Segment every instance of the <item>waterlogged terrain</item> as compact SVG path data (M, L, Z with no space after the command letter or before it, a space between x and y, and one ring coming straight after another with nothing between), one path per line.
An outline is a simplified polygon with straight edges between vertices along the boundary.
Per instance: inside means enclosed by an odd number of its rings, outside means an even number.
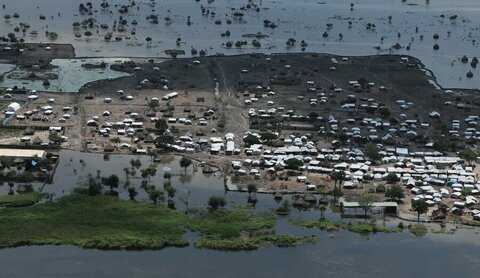
M202 227L195 221L190 228L198 232L187 232L184 236L190 246L183 248L173 247L155 251L144 251L140 252L124 251L109 252L83 249L69 245L20 247L0 250L0 258L5 264L4 273L8 276L16 275L32 277L44 275L62 277L68 274L76 276L99 275L110 277L153 276L168 276L196 277L205 275L228 276L285 276L302 274L307 277L330 276L357 276L361 273L375 277L390 276L423 275L446 276L454 274L474 275L475 264L480 258L477 253L478 229L449 225L443 229L437 224L428 225L426 235L414 236L406 226L402 231L397 228L400 220L387 218L385 223L380 216L377 221L378 232L365 235L352 230L365 228L363 220L343 219L329 209L324 213L328 222L339 229L322 229L318 226L320 213L312 209L304 211L292 208L288 216L276 217L275 233L279 235L289 235L300 238L313 235L316 243L303 242L292 248L266 246L255 251L225 252L209 250L212 236L211 224L217 225L209 219ZM122 155L113 155L106 161L101 154L91 154L65 150L60 153L60 160L53 184L45 186L43 192L54 194L54 199L71 194L72 190L85 182L89 173L94 177L98 174L96 169L101 169L100 175L119 174L120 180L119 195L121 199L128 199L128 194L122 185L125 180L122 168L130 166L130 160L139 158L142 163L141 170L151 164L151 158ZM190 208L204 208L210 195L226 196L229 209L246 204L248 193L230 192L224 194L223 179L216 175L205 176L201 171L196 172L190 167L186 174L179 164L179 158L165 156L156 176L150 182L161 189L164 182L163 171L168 170L174 174L171 183L177 190L175 201L178 209L181 213L186 207L178 200L190 191ZM258 202L255 209L261 213L270 212L280 205L270 195L257 194ZM137 200L147 200L147 196L140 187L141 177L130 177L132 185L138 188ZM249 227L272 226L271 218L253 219ZM361 224L348 225L350 221ZM123 227L128 230L136 225ZM9 190L4 185L1 190ZM37 189L43 185L37 184Z
M468 63L461 63L460 59L464 54L470 59L477 55L479 42L478 31L480 20L477 15L480 8L477 1L469 0L452 1L448 0L430 1L419 0L401 1L373 0L359 1L350 6L351 1L272 0L236 1L201 1L181 0L153 1L139 0L124 13L118 12L122 5L130 5L131 1L121 0L108 1L110 7L103 9L100 5L101 1L93 1L91 12L79 12L79 1L54 0L50 1L35 0L31 1L0 1L6 5L0 12L6 15L19 14L18 18L10 18L0 23L0 28L6 32L12 31L20 22L29 23L30 27L24 34L17 34L28 42L52 42L73 43L77 56L118 57L151 57L166 56L164 51L168 49L184 50L187 56L192 48L205 51L207 55L222 53L226 55L255 52L298 52L302 50L301 41L306 41L305 51L330 53L342 55L364 55L384 53L409 54L422 60L434 73L442 86L458 88L478 88L480 83L476 68L472 69ZM95 21L92 28L73 28L73 22L81 22L91 18ZM256 39L260 42L260 47L252 46L252 39L243 35L259 33L265 36ZM127 21L123 31L113 30L114 21L119 22L120 16ZM246 41L247 45L228 48L224 46L229 42ZM46 31L58 34L53 41L46 36ZM285 43L291 37L298 42L291 47ZM157 16L158 25L146 18L151 15ZM265 27L264 20L274 23L275 28ZM104 37L110 31L113 39L107 43ZM474 78L466 78L466 74L470 69L474 74ZM390 48L398 42L400 49ZM439 44L439 50L432 50L435 44ZM251 8L240 9L249 3ZM227 31L230 36L220 36ZM106 24L106 28L101 28L100 24ZM432 37L438 33L438 40ZM118 36L122 41L115 41ZM135 19L137 24L132 24Z
M38 71L34 71L22 69L16 69L8 73L0 83L0 87L10 87L17 86L21 88L24 87L28 90L46 91L53 92L78 92L81 87L88 83L100 80L117 78L124 76L128 76L128 74L116 71L110 69L110 64L127 61L129 59L111 58L87 58L85 59L55 59L51 61L52 68L47 70ZM102 63L106 64L104 68L91 68L83 67L82 64L90 64L97 65ZM45 78L28 79L23 77L28 77L32 72L39 76L45 76ZM44 79L49 79L50 85L46 86L42 83Z

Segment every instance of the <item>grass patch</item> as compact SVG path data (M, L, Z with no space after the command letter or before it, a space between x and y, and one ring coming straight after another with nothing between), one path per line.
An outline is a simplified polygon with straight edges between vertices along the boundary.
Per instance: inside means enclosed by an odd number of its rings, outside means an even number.
M293 221L292 221L295 225L307 228L320 228L321 230L332 231L338 231L342 229L344 225L343 223L336 222L332 222L328 220L311 220L297 219Z
M29 193L16 195L8 195L0 196L0 207L18 207L29 206L39 202L42 198L45 198L49 196L49 193L44 193L33 192Z
M395 233L400 232L403 230L400 228L388 228L383 226L379 226L375 224L367 222L361 222L357 223L350 223L347 225L347 229L352 232L363 234L376 233Z
M428 230L428 228L424 225L420 224L416 224L414 225L410 225L409 228L410 232L416 236L419 237L421 237L427 234Z
M368 222L348 223L338 222L334 222L327 220L311 220L297 219L291 222L296 225L307 228L319 228L323 230L330 231L334 231L347 230L353 232L362 234L377 233L393 233L400 232L403 230L400 228L388 228L383 226L379 226L375 224Z
M144 202L124 201L108 196L98 196L94 197L76 194L61 198L58 202L42 204L33 207L15 208L7 208L0 210L0 247L11 247L27 245L41 245L48 244L52 245L67 244L77 245L86 248L113 249L157 249L169 246L187 246L188 242L183 238L184 228L188 217L182 213L176 212L169 209Z
M21 135L22 135L23 130L14 128L3 127L1 128L0 129L0 138L7 138L18 137ZM0 101L0 106L2 106L2 104ZM6 107L8 104L4 106Z
M195 247L200 248L235 251L244 250L254 250L267 245L273 244L279 247L289 247L294 246L302 242L311 242L314 240L310 237L305 237L299 238L288 235L277 235L271 229L276 225L276 218L271 214L261 214L245 209L238 208L233 210L220 210L204 214L193 219L188 226L192 231L198 231L200 236L195 243Z

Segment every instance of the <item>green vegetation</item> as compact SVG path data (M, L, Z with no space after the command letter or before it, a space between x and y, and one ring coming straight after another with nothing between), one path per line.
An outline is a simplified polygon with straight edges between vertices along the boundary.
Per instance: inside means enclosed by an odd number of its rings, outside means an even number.
M363 193L358 197L358 201L357 199L360 209L361 207L364 211L364 216L366 222L367 219L367 213L370 209L371 210L373 202L374 202L374 197L372 194L368 193Z
M412 202L412 208L416 213L417 211L417 219L419 223L420 221L420 215L427 212L429 207L428 206L428 205L424 199L419 199Z
M386 177L386 179L387 183L391 184L395 184L400 181L400 178L396 175L398 174L393 173L389 173Z
M477 157L477 154L472 150L468 148L465 149L459 152L459 157L463 159L470 165L472 164L472 161L475 161Z
M372 143L370 143L366 145L365 150L365 154L374 162L375 162L381 159L382 157L380 153L379 154L379 149L377 145Z
M297 170L301 167L302 167L304 163L300 160L296 158L290 158L285 161L285 167L286 169Z
M222 210L212 211L193 219L188 226L191 230L200 232L200 236L195 243L195 247L222 250L254 250L266 245L273 244L280 247L289 247L294 246L301 242L312 242L312 237L306 237L298 238L288 235L277 235L271 230L277 221L272 214L261 214L248 210L239 208L230 211Z
M182 157L180 161L179 162L180 166L184 168L185 172L186 175L187 169L192 163L192 160L190 158L186 157Z
M423 236L427 234L428 230L426 226L421 224L416 224L418 225L413 225L409 226L409 229L411 233L418 237L419 237Z
M404 190L403 190L402 186L398 185L399 184L394 184L386 189L385 193L385 197L389 198L394 201L398 201L404 198L405 196Z
M123 201L113 197L99 195L94 197L80 194L74 194L62 198L57 202L37 205L33 207L17 208L6 208L0 211L0 247L10 247L27 245L58 244L72 244L87 248L114 249L157 249L169 246L185 246L189 243L182 237L187 218L184 214L144 202Z
M400 232L403 230L400 228L388 228L383 226L379 226L373 223L367 222L351 223L335 222L327 220L308 220L298 219L293 221L293 224L303 227L308 228L319 228L322 230L330 231L334 231L347 230L356 233L364 234L373 233L393 233Z
M3 127L1 128L0 129L0 138L9 138L18 137L22 135L22 130L20 129ZM0 105L2 108L3 111L3 107L6 107L8 104L4 106L3 104L4 103L0 102Z
M343 229L344 227L344 223L338 222L334 222L327 220L311 220L297 219L293 221L292 221L295 225L307 228L314 228L316 227L322 229L320 230L333 231L339 231Z
M214 211L221 207L223 208L226 204L226 202L225 198L218 196L211 196L208 201L209 209L213 211Z
M38 202L43 198L49 197L49 193L44 193L32 192L30 193L23 194L17 195L8 195L0 196L0 206L3 207L20 207L33 205Z

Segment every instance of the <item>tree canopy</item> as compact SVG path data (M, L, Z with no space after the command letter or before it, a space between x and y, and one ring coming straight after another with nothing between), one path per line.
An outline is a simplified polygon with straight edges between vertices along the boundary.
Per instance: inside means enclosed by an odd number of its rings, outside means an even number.
M226 205L226 201L225 198L218 196L211 196L208 201L209 208L212 210L216 210L221 207L223 207Z
M412 202L412 207L413 211L417 212L417 217L418 223L420 220L420 215L427 212L428 210L428 205L424 199L419 199Z
M477 155L474 151L469 148L465 148L459 152L459 157L463 159L469 164L471 164L471 162L476 160L477 156Z
M302 165L303 167L303 161L300 160L296 158L289 158L291 159L287 159L285 162L286 165L285 168L293 170L298 170Z
M382 157L380 153L379 154L379 150L378 146L372 143L370 143L366 145L365 150L365 155L370 158L373 162L380 160Z
M372 194L368 193L363 193L358 197L357 201L361 209L362 208L364 211L364 215L366 221L367 218L367 214L368 210L370 210L374 201L374 197Z
M403 188L398 184L394 184L386 189L385 193L385 197L389 198L395 201L397 201L403 199L405 196Z

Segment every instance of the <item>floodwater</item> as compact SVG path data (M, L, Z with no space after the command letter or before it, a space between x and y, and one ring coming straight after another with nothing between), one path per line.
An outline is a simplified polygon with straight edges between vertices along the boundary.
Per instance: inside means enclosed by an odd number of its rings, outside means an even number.
M433 277L474 276L480 261L478 228L463 227L452 235L443 233L430 233L423 237L416 237L407 231L396 234L376 234L365 236L347 232L326 232L315 229L304 229L292 225L290 221L297 218L314 219L320 215L315 210L303 211L293 209L288 217L280 217L275 229L277 233L287 233L299 236L314 234L318 243L301 245L294 248L269 247L249 252L225 252L195 249L192 245L185 248L169 248L153 251L111 251L87 250L72 246L34 246L0 250L0 258L3 277L203 277L273 277L355 277L359 276L382 277L429 276ZM101 176L116 174L120 176L122 185L125 180L123 168L130 168L130 160L139 158L142 163L140 170L151 165L151 158L144 156L113 155L106 161L102 155L63 150L60 154L60 160L53 184L45 185L44 192L54 193L56 198L71 193L73 188L82 184L89 174L95 177L99 168ZM187 168L187 176L179 164L179 157L165 156L162 164L158 165L158 172L151 182L162 189L164 168L168 167L173 174L172 185L177 189L176 198L186 195L190 191L190 207L205 206L209 195L225 195L229 206L244 205L247 199L247 193L224 192L223 179L215 175L206 176L199 171L194 173L192 167ZM268 211L278 206L271 195L256 194L258 198L257 211ZM132 183L139 191L138 199L147 198L140 186L140 178L131 178ZM339 215L327 209L326 218L336 221L340 220ZM385 224L389 226L396 226L400 220L387 218ZM125 189L120 185L120 198L128 198ZM193 243L194 235L190 233L185 236ZM5 193L9 188L3 185L0 189ZM183 210L183 205L177 201L178 209ZM377 221L380 225L384 220L379 216ZM439 226L433 224L432 229L439 230ZM362 221L353 219L343 221Z
M4 33L11 32L21 22L27 22L32 26L24 33L18 32L16 37L23 38L28 42L49 42L45 31L58 33L58 38L53 42L73 44L78 56L137 57L163 57L165 49L182 49L190 56L190 49L205 50L209 55L220 53L227 55L256 52L301 52L300 41L304 40L309 44L304 51L331 53L341 55L365 55L390 53L390 47L398 42L403 47L399 50L391 50L395 54L407 54L419 58L428 68L432 69L442 87L459 88L480 88L480 74L467 63L461 63L460 58L465 54L470 59L478 55L480 16L480 2L473 0L437 0L433 1L417 0L402 1L398 0L327 0L323 1L309 0L262 0L240 1L233 0L217 1L168 0L156 1L139 0L124 14L119 14L117 9L131 2L126 0L111 0L109 9L102 9L98 0L93 2L92 15L79 13L79 2L71 0L52 0L12 1L2 0L5 7L0 13L11 15L17 11L19 17L1 21L0 26ZM125 32L113 31L113 38L122 36L122 41L104 42L104 34L112 31L113 21L119 22L120 16L127 21ZM75 37L73 24L89 18L97 20L93 28L76 30L82 37ZM259 39L262 48L252 48L251 40L241 36L258 32L267 35L265 39ZM228 41L246 40L249 45L238 49L234 46L230 50L221 46ZM232 15L249 2L254 3L259 9L251 8L243 11L242 20ZM146 19L151 13L158 16L158 24L151 23ZM275 23L278 27L273 29L263 26L264 19ZM291 37L297 40L297 46L288 47L285 42ZM474 78L466 78L466 73L470 70L474 73ZM229 38L221 36L227 29L231 34ZM99 28L99 24L108 24L108 29ZM205 14L210 11L209 15L202 15L201 5L205 8ZM87 29L93 34L88 37L84 35ZM440 46L439 50L432 50L435 43ZM439 40L432 39L435 33L439 34ZM181 37L181 43L177 46L176 39ZM150 43L145 42L147 37L153 38ZM368 23L376 27L367 29ZM46 19L40 20L39 15L44 15ZM134 18L139 24L131 24ZM215 24L215 20L221 20L221 24ZM187 25L188 16L192 24ZM325 31L329 37L321 36ZM349 9L353 1L355 7ZM30 34L34 30L38 35ZM227 24L229 18L233 23ZM135 34L130 34L134 28Z
M51 63L54 67L49 70L41 70L42 74L54 74L59 77L55 79L49 79L50 85L48 86L43 85L43 80L21 80L13 78L9 78L10 75L17 76L24 76L31 72L37 73L40 71L26 71L22 69L16 69L6 74L3 80L0 81L0 87L10 87L17 86L21 88L24 87L29 90L60 92L78 92L81 87L88 83L109 78L116 78L130 75L128 74L110 69L110 65L114 63L121 63L130 59L110 58L87 58L85 59L54 59ZM93 64L97 65L103 62L107 64L105 68L88 68L80 66L83 64Z
M122 41L105 43L103 37L120 17L114 4L129 4L128 0L111 0L109 10L101 10L99 0L92 1L94 8L92 15L81 15L78 11L79 2L71 0L48 0L14 1L2 0L6 8L0 10L1 15L18 13L20 17L0 21L0 28L4 34L11 32L21 22L30 23L30 29L16 34L29 42L50 42L44 31L59 33L56 43L73 43L78 57L164 57L165 49L182 49L190 56L190 49L206 50L209 55L220 53L227 55L256 52L301 52L299 43L293 47L286 47L287 39L305 40L308 44L305 51L350 55L388 54L390 47L398 42L403 47L390 53L415 56L432 70L441 86L457 88L480 88L479 71L459 61L466 54L470 59L478 54L480 16L480 2L476 0L408 0L364 0L360 1L342 0L251 0L261 9L246 9L242 20L234 20L232 8L239 8L246 5L247 1L228 0L222 1L162 0L153 7L148 0L138 0L129 13L121 15L129 22L124 33L115 32L113 36L122 36ZM281 218L275 230L299 235L312 234L317 235L317 243L290 248L267 247L253 252L224 252L196 249L192 247L139 252L86 250L71 246L36 246L0 250L1 276L10 277L146 277L170 276L189 277L261 277L270 276L287 277L358 276L381 277L429 276L436 277L477 276L480 259L478 229L461 229L452 235L431 233L418 239L408 232L396 234L375 234L367 237L347 232L331 233L294 227L289 223L290 219L319 217L314 210L303 212L294 209L289 217ZM97 176L97 169L101 169L100 175L118 174L124 180L123 167L129 167L130 156L113 156L105 162L102 155L63 151L53 185L46 185L44 191L54 193L56 198L71 193L72 189L85 181L88 174ZM151 182L161 188L163 183L162 167L170 167L175 175L171 181L177 190L176 198L190 194L190 206L204 206L210 195L225 195L230 206L246 203L247 193L224 193L222 177L213 175L208 177L198 172L184 175L177 158L172 157L171 161L159 166L157 175ZM73 22L85 20L92 16L98 25L104 23L110 25L107 31L94 26L91 37L85 37L83 28L81 39L74 36ZM78 71L73 74L66 73L60 82L71 82L71 85L51 84L52 89L76 90L90 80L71 80L70 76L85 75ZM258 195L257 210L267 211L277 206L271 195ZM251 39L243 38L244 34L258 32L269 36L260 40L263 48L252 48ZM223 42L247 40L250 46L228 49L222 47ZM70 62L62 61L63 68L79 66L82 62L76 59ZM215 17L201 15L201 5L216 13ZM151 14L158 14L159 24L148 23L146 17ZM263 20L270 20L279 26L274 29L263 27ZM105 78L115 73L107 73L101 77L94 71L92 81ZM143 168L150 164L149 157L141 157ZM120 198L127 198L126 190L120 186ZM132 178L132 185L139 187L140 178ZM328 211L327 218L338 219L338 215ZM470 80L464 77L469 70L475 74ZM139 189L139 199L146 198L144 191ZM395 225L399 220L390 219L387 225ZM221 36L227 29L231 34L230 38ZM432 50L435 43L440 46L439 51ZM134 18L139 22L136 26L130 24ZM5 194L8 187L2 186L0 191ZM368 23L374 24L375 28L366 29ZM192 25L185 24L189 15ZM436 32L439 36L438 41L432 38ZM151 43L146 43L147 36L152 38ZM233 24L226 24L226 19L231 19ZM174 42L181 37L180 46ZM136 32L135 36L130 33L132 27ZM39 15L44 15L46 20L40 20ZM215 24L215 20L222 20L220 25ZM39 35L29 34L34 29ZM83 167L80 159L87 161ZM178 209L184 208L177 202ZM350 10L351 1L355 6Z

